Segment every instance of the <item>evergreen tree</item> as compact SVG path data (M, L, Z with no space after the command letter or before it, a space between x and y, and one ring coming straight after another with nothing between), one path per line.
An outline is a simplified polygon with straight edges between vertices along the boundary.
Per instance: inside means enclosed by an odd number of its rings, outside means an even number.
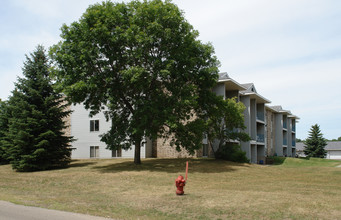
M13 91L8 103L8 107L11 114L8 123L8 132L6 132L6 140L2 141L9 154L9 159L14 170L21 171L30 171L43 170L66 166L70 161L71 150L69 144L73 138L65 136L63 131L66 127L63 119L69 115L70 111L65 110L67 104L63 100L62 96L54 91L49 72L49 62L42 46L38 46L35 52L29 56L24 64L23 72L24 78L19 78L14 91Z
M314 124L316 125L313 125L309 133L309 137L304 142L306 146L305 145L304 153L309 157L314 157L323 158L325 157L327 153L325 149L324 149L327 144L326 140L327 139L323 138L323 134L321 133L320 128L318 124Z
M2 101L0 99L0 164L4 164L8 163L8 157L4 143L5 143L4 140L6 140L6 132L8 132L8 121L9 115L8 106L8 102Z

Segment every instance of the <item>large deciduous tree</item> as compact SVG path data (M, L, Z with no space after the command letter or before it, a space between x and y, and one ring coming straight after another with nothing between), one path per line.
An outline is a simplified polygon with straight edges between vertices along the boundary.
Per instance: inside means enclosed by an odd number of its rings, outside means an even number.
M306 156L311 157L325 158L327 151L324 149L327 144L326 140L321 132L320 127L318 124L316 124L312 126L311 129L309 133L309 137L304 141L305 147L304 152Z
M63 100L62 96L54 91L51 80L49 68L50 68L48 59L42 46L38 46L36 50L31 55L26 57L23 69L24 78L19 78L14 90L7 104L7 109L9 116L7 123L8 129L5 133L1 143L5 149L8 156L7 158L12 165L13 169L20 171L30 171L43 170L66 166L70 161L70 156L71 150L68 145L73 138L65 136L63 129L67 128L63 119L71 113L64 108L68 105Z
M111 128L102 138L111 150L121 146L126 149L135 144L135 163L140 164L140 147L144 137L156 138L157 136L171 137L178 150L183 147L192 153L201 146L202 136L205 126L205 118L209 109L216 100L211 90L218 78L218 67L219 63L214 55L214 48L209 44L205 44L198 40L198 33L185 19L182 11L174 4L169 1L154 0L145 2L133 1L126 3L113 3L109 1L90 6L78 21L62 27L62 41L58 44L51 48L51 56L56 62L56 81L73 103L81 103L94 114L98 113L104 105L108 107L107 116L112 122Z

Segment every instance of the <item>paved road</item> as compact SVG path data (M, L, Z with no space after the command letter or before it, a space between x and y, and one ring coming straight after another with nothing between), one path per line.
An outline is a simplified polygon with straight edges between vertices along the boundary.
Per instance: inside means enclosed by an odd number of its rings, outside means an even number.
M16 205L10 202L0 201L0 220L111 220L107 218L105 218L80 214L68 212L39 208L20 205Z

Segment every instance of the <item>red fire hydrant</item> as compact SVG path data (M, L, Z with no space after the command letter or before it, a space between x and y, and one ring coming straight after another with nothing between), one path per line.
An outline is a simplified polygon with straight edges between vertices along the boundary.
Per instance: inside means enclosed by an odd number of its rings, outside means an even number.
M184 193L183 189L185 185L186 182L183 176L181 175L179 175L177 179L176 178L175 183L177 188L176 193L178 195L183 195Z

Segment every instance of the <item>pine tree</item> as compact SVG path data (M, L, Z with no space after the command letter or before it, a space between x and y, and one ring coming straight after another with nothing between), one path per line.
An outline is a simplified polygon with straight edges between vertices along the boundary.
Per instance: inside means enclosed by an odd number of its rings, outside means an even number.
M306 156L311 157L325 158L327 151L324 149L327 144L326 140L327 139L323 138L323 134L321 133L320 128L318 124L314 124L316 125L313 125L309 133L309 137L304 142L306 146L305 147L304 152Z
M69 115L70 111L65 110L66 106L62 96L54 91L49 71L49 61L42 46L38 46L35 52L26 57L24 64L23 72L24 78L19 78L15 88L9 100L8 105L11 116L8 122L8 131L6 134L6 140L2 142L9 154L9 159L14 170L21 171L30 171L43 170L66 166L70 161L71 148L70 150L69 145L73 138L65 136L63 131L66 127L63 119Z
M8 120L9 116L8 107L8 102L2 101L0 99L0 164L7 164L8 162L8 157L6 149L4 140L6 140L6 132L8 132Z

